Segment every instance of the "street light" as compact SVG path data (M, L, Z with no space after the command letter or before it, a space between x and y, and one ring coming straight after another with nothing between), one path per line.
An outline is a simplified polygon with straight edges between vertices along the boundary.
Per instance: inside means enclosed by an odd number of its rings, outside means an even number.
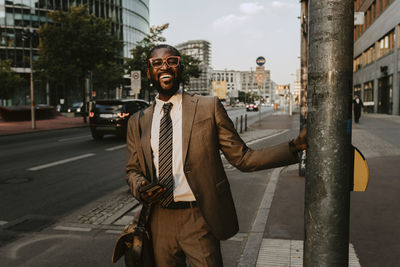
M28 29L25 29L22 34L22 38L25 42L25 40L29 40L30 56L30 95L31 101L30 105L31 109L31 113L32 129L35 129L36 127L35 111L34 94L33 72L32 55L32 40L36 34L36 33L32 28Z

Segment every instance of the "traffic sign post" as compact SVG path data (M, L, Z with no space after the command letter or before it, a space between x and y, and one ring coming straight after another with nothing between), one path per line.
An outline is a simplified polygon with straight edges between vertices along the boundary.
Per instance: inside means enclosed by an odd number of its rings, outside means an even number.
M136 95L136 97L137 99L137 95L140 93L141 87L141 71L139 70L135 71L132 71L131 74L131 86L130 95Z

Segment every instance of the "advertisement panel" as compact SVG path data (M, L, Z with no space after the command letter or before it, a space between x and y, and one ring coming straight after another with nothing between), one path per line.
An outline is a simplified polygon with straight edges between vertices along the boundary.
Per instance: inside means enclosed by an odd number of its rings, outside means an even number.
M212 81L212 95L215 96L216 96L221 99L226 99L227 95L227 85L226 81Z

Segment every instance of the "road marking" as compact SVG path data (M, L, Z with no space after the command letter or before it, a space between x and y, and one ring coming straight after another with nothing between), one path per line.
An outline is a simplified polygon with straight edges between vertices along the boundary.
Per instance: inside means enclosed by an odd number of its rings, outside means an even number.
M256 267L269 266L303 266L303 240L293 240L271 239L266 239L266 238L262 240L262 244L259 253L256 265ZM361 267L359 260L355 252L354 246L350 242L349 247L349 267Z
M263 141L276 136L283 134L289 131L289 130L286 129L286 130L281 131L275 134L264 137L254 140L248 142L247 145L251 145L255 143Z
M280 173L283 167L273 169L270 179L266 188L254 221L251 229L241 257L238 265L239 267L250 266L255 266L257 260L258 252L261 246L265 229L265 223L268 219L270 209L274 195L277 183L279 179Z
M121 234L122 230L106 230L105 233L114 234Z
M68 138L60 139L57 141L62 142L73 140L86 138L90 137L90 135L86 135L84 136L80 136Z
M90 230L91 232L92 228L74 227L61 226L57 226L53 228L55 229L54 230L71 231L72 231L89 232Z
M7 221L1 221L0 219L0 226L4 225L8 223Z
M121 145L105 149L107 151L112 151L117 150L123 148L127 147L126 146L126 144L122 144L124 145Z
M86 154L85 154L78 156L62 160L46 164L37 166L35 167L29 168L28 171L35 171L51 167L78 160L96 155L97 154L92 153L88 153Z

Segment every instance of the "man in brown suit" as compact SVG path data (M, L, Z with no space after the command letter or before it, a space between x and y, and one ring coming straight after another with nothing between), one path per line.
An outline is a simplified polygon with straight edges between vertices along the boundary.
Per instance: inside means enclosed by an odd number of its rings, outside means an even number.
M234 128L233 124L219 100L215 97L193 95L182 91L180 85L183 63L178 50L168 45L159 45L151 50L147 59L148 68L147 75L159 93L152 106L142 112L136 114L129 120L127 139L127 149L126 178L133 196L145 204L153 203L150 221L155 257L157 266L185 266L186 258L191 266L223 266L220 248L220 240L228 239L238 232L238 223L229 183L223 167L220 152L221 150L229 162L241 171L247 172L282 166L298 162L297 152L305 148L305 131L301 133L295 140L259 150L253 150L247 147ZM156 182L163 187L152 192L142 191L145 186Z

